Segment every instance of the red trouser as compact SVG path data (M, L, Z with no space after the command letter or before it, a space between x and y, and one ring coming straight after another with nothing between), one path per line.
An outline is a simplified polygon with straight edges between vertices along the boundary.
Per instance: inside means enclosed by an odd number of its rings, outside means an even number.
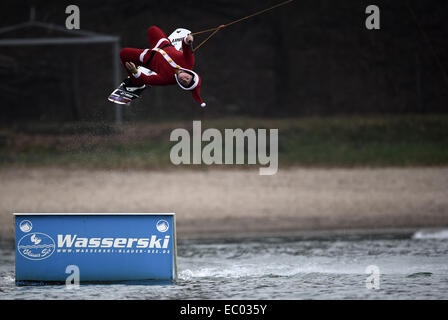
M128 71L125 65L126 62L133 62L137 66L143 66L143 58L144 58L142 54L146 49L124 48L120 51L120 58L122 63L131 79L134 84L139 84L132 75L131 71ZM159 28L155 26L151 26L147 31L148 39L149 44L151 49L155 47L159 43L160 39L167 38L164 32ZM152 52L149 50L145 56L145 57Z

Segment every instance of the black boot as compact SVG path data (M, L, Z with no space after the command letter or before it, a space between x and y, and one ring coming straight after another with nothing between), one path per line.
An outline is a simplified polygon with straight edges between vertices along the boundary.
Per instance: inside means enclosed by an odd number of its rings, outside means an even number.
M121 89L127 92L137 96L140 97L141 93L145 90L147 86L145 85L140 86L136 86L133 84L132 83L130 77L126 77L128 78L124 79L120 86Z

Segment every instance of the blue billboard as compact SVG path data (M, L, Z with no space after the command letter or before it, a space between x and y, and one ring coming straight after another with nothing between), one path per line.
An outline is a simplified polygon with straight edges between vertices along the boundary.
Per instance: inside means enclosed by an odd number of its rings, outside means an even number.
M109 213L15 213L15 272L16 284L56 282L65 282L68 276L66 271L68 266L76 266L79 271L79 282L106 282L150 280L175 280L177 275L175 217L174 213L159 213L155 214L143 213L113 214Z

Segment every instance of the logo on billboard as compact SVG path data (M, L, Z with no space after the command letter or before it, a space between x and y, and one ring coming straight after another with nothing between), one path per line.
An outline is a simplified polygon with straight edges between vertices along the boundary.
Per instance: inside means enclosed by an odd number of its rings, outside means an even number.
M169 227L169 223L165 220L159 220L156 225L157 230L160 232L164 232L168 231Z
M22 232L30 232L32 228L32 225L31 221L27 220L23 220L20 224L19 227Z
M24 236L19 240L17 249L22 256L30 260L41 260L45 259L49 257L54 253L55 249L55 242L51 237L46 234L37 232L35 233L31 233Z

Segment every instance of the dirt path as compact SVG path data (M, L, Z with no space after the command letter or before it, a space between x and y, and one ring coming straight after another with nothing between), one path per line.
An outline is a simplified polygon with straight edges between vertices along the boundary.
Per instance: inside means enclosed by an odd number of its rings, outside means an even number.
M256 170L226 170L120 171L94 170L69 170L45 168L41 169L0 169L0 240L11 240L13 236L13 212L176 212L179 237L205 237L226 234L244 234L251 235L262 232L356 228L412 228L448 225L448 168L374 169L282 169L274 176L259 176Z

